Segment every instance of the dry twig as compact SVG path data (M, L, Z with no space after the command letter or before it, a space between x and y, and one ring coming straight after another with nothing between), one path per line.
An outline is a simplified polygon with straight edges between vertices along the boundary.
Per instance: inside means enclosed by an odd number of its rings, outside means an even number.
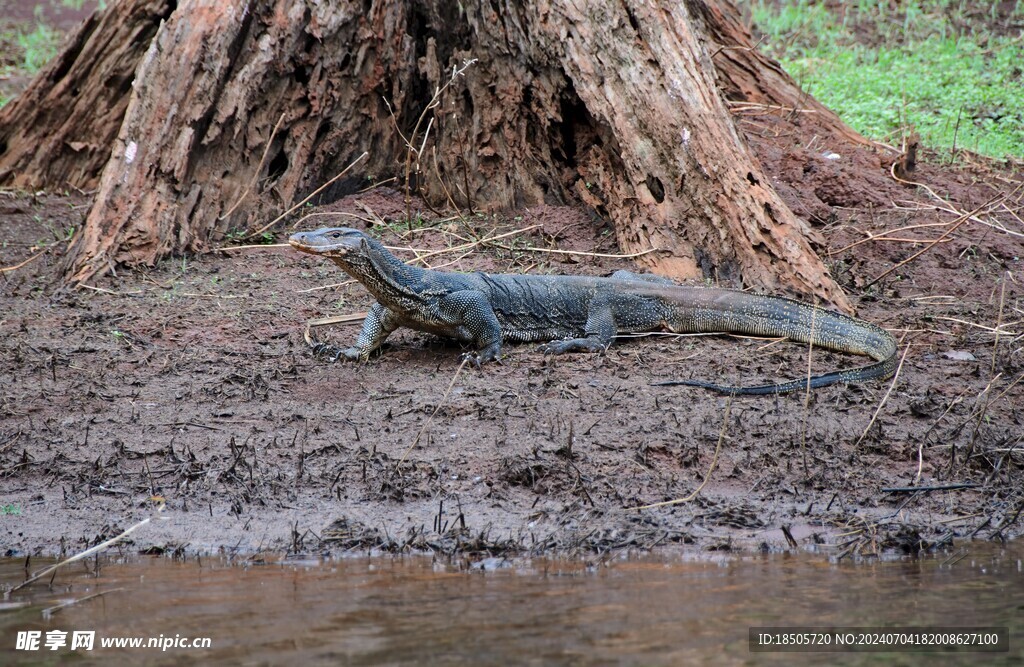
M155 517L166 521L166 517L159 517L158 514L164 510L165 506L162 502L157 509L157 513L135 524L116 536L40 571L22 583L12 588L9 592L14 592L54 572L62 566L87 558L115 544L140 528L146 525Z
M457 379L466 365L470 361L469 357L464 357L453 376L451 381L443 396L417 434L414 440L405 451L395 466L395 471L404 462L411 451L419 442L424 432L446 401L452 390Z
M274 139L286 115L283 111L274 127L265 147L252 179L238 199L235 204L230 207L218 220L222 221L231 215L244 200L255 186L259 179L263 165L266 159Z
M950 223L950 227L937 238L931 241L923 248L885 271L867 283L864 287L866 288L871 286L889 274L917 258L941 242L967 221L975 217L977 213L1002 200L1006 199L1009 195L996 195L969 213L964 213L956 220Z
M310 200L342 177L359 162L364 158L369 155L368 151L365 151L335 176L273 220L260 228L247 235L246 238L251 238L262 233L289 215L297 209L304 205Z
M889 397L899 378L902 367L911 345L907 345L904 350L890 385L876 409L864 431L855 443L855 447L859 445L867 435Z
M710 477L716 466L721 447L724 440L730 414L733 395L729 395L727 399L722 425L713 458L708 470L701 484L689 495L683 498L660 502L626 509L639 510L650 509L668 506L690 502L699 494L709 481Z

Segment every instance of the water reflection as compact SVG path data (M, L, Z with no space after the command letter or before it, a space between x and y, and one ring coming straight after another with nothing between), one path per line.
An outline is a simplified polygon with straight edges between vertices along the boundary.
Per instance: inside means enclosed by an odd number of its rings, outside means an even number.
M970 545L967 557L955 562L948 554L934 558L855 565L825 563L819 556L781 555L726 559L685 559L671 556L615 561L599 567L539 560L494 570L469 572L424 558L361 558L240 566L217 560L179 562L147 558L103 563L97 576L74 564L58 574L52 590L40 583L12 594L0 611L0 663L56 664L74 656L76 664L105 664L112 659L158 665L201 664L466 664L892 664L917 664L930 658L925 654L762 654L751 654L746 643L748 626L837 625L998 625L1011 627L1011 654L942 656L944 665L1019 661L1024 640L1024 548ZM95 630L97 646L91 651L14 651L18 631ZM100 637L162 637L210 637L210 649L101 649ZM23 562L0 562L0 580L9 586L24 580ZM104 591L109 593L57 611L45 619L42 609Z

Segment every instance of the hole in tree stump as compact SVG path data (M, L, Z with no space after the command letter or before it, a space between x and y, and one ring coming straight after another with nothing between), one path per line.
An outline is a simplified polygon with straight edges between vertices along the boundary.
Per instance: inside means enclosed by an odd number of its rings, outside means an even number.
M660 179L652 175L648 175L646 179L646 184L648 189L658 204L663 202L665 198L665 192L664 187Z
M268 179L272 181L281 177L287 170L289 166L289 161L285 151L281 148L268 165Z

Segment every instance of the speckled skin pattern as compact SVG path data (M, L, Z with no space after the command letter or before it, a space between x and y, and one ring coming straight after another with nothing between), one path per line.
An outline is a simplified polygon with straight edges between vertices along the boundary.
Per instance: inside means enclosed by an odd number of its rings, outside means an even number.
M500 358L502 342L545 342L540 349L549 354L579 351L605 351L617 334L665 331L680 333L734 333L787 339L827 349L872 357L876 364L810 377L810 389L840 382L855 382L889 377L895 372L897 343L889 333L875 325L783 297L753 295L734 290L681 286L657 276L619 271L609 278L592 277L440 272L407 265L391 254L379 242L354 228L327 228L292 235L288 242L299 251L328 258L359 282L377 299L367 316L355 346L336 351L336 357L365 361L400 325L473 344L478 352L467 355L477 365ZM748 387L734 387L692 380L657 383L698 386L730 394L773 394L808 388L806 378L785 383Z

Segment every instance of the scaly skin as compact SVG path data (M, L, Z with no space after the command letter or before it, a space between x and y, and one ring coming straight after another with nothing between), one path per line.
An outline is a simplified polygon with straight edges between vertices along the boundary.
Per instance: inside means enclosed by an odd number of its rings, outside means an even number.
M449 273L423 269L402 263L374 239L355 229L327 228L294 234L288 242L299 251L328 258L368 289L378 301L370 310L355 346L337 352L337 357L365 361L397 327L403 326L473 344L478 352L467 355L477 365L500 358L502 342L548 341L540 348L544 353L559 354L574 351L603 352L617 334L668 331L678 333L732 333L789 339L817 347L871 357L875 364L810 377L810 389L840 382L859 382L890 377L895 372L897 343L889 333L873 324L786 298L754 295L727 289L680 286L664 278L621 271L608 278L595 277ZM693 380L662 382L656 384L698 386L729 394L773 394L808 388L807 378L778 384L736 387Z

